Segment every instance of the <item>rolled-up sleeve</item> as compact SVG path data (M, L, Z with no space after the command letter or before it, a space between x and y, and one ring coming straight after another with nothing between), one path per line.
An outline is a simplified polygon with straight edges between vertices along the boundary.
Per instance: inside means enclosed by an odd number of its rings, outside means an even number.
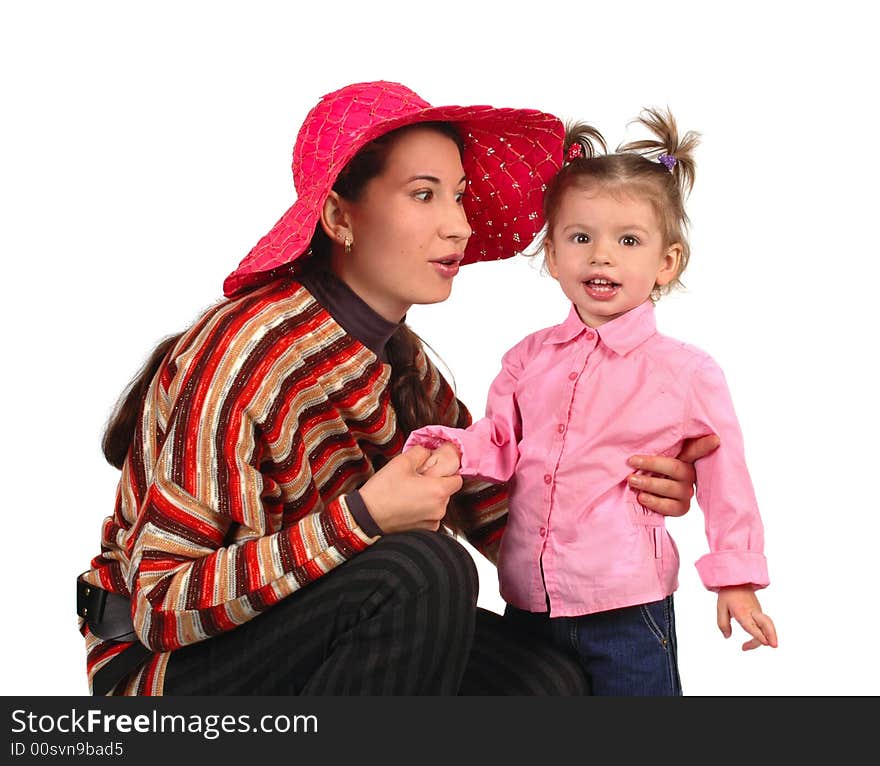
M720 437L721 444L718 448L695 463L697 478L697 501L705 517L705 529L710 551L695 563L704 587L714 591L724 586L750 584L757 588L766 587L769 583L767 563L764 554L764 531L752 482L747 468L742 434L723 372L713 359L706 357L696 368L693 376L689 408L685 424L685 435L692 437L715 433Z

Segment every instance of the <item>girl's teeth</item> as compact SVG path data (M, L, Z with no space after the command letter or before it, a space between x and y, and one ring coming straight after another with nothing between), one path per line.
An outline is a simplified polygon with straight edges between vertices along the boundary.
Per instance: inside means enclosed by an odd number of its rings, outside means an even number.
M611 290L616 284L612 282L607 280L592 279L594 280L588 280L587 284L596 289Z

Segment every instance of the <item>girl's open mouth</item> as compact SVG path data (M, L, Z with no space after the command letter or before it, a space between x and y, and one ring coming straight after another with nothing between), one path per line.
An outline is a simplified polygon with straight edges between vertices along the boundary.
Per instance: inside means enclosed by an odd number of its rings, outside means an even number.
M583 283L585 290L590 297L597 300L608 300L614 297L621 286L621 284L603 278L589 279Z

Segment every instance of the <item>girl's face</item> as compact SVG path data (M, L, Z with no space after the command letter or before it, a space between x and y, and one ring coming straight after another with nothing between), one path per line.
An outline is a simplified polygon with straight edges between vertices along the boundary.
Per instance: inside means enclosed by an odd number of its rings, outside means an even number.
M667 284L675 278L681 255L681 245L665 246L658 219L651 204L643 198L596 189L572 188L563 194L555 220L545 245L546 262L551 275L557 280L585 324L597 327L640 305L648 299L654 287Z
M436 303L448 298L471 232L462 204L466 181L458 148L453 140L432 129L417 127L402 133L389 150L383 172L369 181L357 202L339 200L354 242L350 254L337 253L333 260L334 270L367 304L389 321L400 321L412 305Z

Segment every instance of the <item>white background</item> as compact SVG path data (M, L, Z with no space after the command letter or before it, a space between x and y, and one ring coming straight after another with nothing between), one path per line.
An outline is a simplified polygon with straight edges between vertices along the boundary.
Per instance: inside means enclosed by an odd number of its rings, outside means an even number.
M715 626L715 598L700 586L692 562L706 551L700 510L669 523L684 560L676 603L684 690L691 695L874 695L880 680L876 648L878 559L876 314L880 251L877 243L878 129L876 41L861 2L837 2L821 13L810 3L685 3L433 2L429 3L159 2L5 2L0 13L0 236L2 240L2 492L3 694L85 695L84 651L74 618L74 578L97 552L101 521L111 510L118 473L99 454L101 429L117 396L159 337L181 330L221 295L221 281L294 200L289 163L296 130L319 96L354 80L401 80L431 102L532 107L591 121L615 144L626 137L625 125L644 105L670 106L683 128L703 132L691 202L693 256L684 291L659 303L660 329L709 350L725 369L745 434L747 454L763 516L772 585L759 596L779 631L780 649L741 653L742 633L725 642ZM527 332L562 320L568 310L558 286L521 257L463 268L448 303L411 310L411 323L453 370L459 396L478 415L502 353ZM481 564L481 604L501 610L493 570Z

